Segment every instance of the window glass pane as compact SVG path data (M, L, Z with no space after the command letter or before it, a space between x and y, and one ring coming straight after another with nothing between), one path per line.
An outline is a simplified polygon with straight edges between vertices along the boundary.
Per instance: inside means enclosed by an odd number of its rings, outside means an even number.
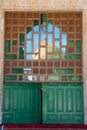
M27 33L26 38L28 39L32 38L32 28L31 27L27 27Z
M70 60L80 60L81 59L81 55L77 54L70 54L69 57Z
M41 41L46 40L46 26L41 26L40 31L40 41L43 42Z
M81 41L76 41L76 52L81 52Z
M12 73L20 73L24 74L24 72L23 68L12 68Z
M48 76L48 81L59 81L60 79L60 77L58 76Z
M66 76L62 76L62 81L66 81L67 79L67 77Z
M66 55L67 49L66 48L62 48L62 59L66 60L65 59L67 58L67 53Z
M30 68L25 68L23 69L25 74L31 74L32 73L32 69Z
M25 38L24 34L20 34L20 45L24 45L25 39Z
M55 52L60 52L60 41L55 41L54 44L54 48Z
M53 35L52 34L48 34L48 44L51 44L52 46L53 42Z
M58 53L57 55L53 54L49 54L47 58L49 59L56 60L60 59L60 55Z
M74 45L74 40L69 40L69 45L72 46Z
M48 53L51 53L53 50L52 44L50 44L48 43L47 47Z
M29 53L27 52L32 52L32 41L27 41L26 44L26 52Z
M10 52L10 40L6 40L5 43L5 52Z
M27 54L26 57L27 60L32 60L33 59L33 55L31 54Z
M13 40L12 43L12 45L17 45L18 43L18 41L17 40Z
M11 76L5 76L4 79L7 80L17 80L17 76L9 75Z
M62 34L62 46L66 46L67 44L67 34Z
M24 48L22 47L20 47L19 52L19 59L24 59Z
M34 32L38 32L39 30L39 22L40 21L36 20L34 22Z
M72 81L81 81L82 79L82 77L80 76L69 76L69 80Z
M6 54L5 57L5 59L17 59L17 55L15 54Z
M54 38L60 38L60 28L59 27L55 27L54 30Z
M40 81L46 81L46 76L40 76Z
M52 32L53 26L53 22L54 21L50 20L48 22L48 32Z
M22 80L24 80L24 76L22 75L20 75L19 78L20 82Z
M41 14L41 24L44 24L46 21L46 14L42 13L44 14Z
M67 68L69 69L62 68L64 69L55 69L54 72L56 74L74 74L74 69L70 68L72 69Z
M46 59L46 48L45 47L41 47L40 50L40 59Z
M35 81L39 80L39 77L38 76L34 76L31 75L26 77L27 79L27 80L31 81Z
M38 52L39 50L39 43L38 34L34 34L34 52Z

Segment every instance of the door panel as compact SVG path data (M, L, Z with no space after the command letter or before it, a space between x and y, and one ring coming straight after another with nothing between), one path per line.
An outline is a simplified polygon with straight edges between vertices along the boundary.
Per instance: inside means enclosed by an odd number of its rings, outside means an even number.
M41 85L43 86L43 100L42 98L43 102L43 118L42 122L45 123L51 123L68 124L83 124L84 122L83 104L83 85L80 83L64 83L66 84L61 83L57 84L53 84L49 83L50 84L45 84Z
M3 104L3 123L8 123L12 124L11 123L15 124L20 123L40 123L41 121L41 99L40 84L38 83L5 83L4 86Z

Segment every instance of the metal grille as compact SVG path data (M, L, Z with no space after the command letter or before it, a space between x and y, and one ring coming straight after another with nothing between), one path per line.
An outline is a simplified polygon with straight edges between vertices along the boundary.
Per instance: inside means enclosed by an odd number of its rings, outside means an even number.
M40 12L6 12L5 15L5 50L4 71L4 81L7 82L15 82L13 81L22 82L82 82L82 59L81 61L82 53L82 22L82 13L80 12L53 12L55 13L47 12L46 13Z

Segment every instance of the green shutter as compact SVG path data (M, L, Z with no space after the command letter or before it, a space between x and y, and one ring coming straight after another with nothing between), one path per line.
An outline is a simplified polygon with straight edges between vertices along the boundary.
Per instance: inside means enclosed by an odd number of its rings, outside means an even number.
M42 114L43 119L42 122L46 124L84 124L84 120L83 105L84 107L83 102L83 85L80 83L63 83L65 84L61 83L57 84L53 83L45 84L44 82L43 87L43 116Z
M41 101L40 85L39 83L4 83L4 87L3 102L3 123L6 124L17 124L24 123L22 124L35 123L40 123L41 119L41 104L39 103L41 103L40 99Z

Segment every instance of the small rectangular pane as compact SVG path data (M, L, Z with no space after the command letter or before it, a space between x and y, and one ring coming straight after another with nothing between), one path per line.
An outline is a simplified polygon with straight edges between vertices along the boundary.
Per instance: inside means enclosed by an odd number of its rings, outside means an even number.
M10 40L6 40L5 43L5 52L10 52Z
M17 76L9 75L11 76L5 76L4 79L7 80L17 80Z
M62 81L66 81L67 80L67 76L62 76Z
M26 44L26 51L27 53L32 52L32 41L27 41Z
M76 41L76 52L81 52L81 41Z
M60 79L60 77L58 76L48 76L48 81L59 81Z
M5 59L17 59L17 55L15 54L6 54L5 57Z
M81 59L81 55L79 54L70 54L69 57L70 60L80 60Z
M69 76L69 80L72 81L81 81L82 80L81 76Z
M66 55L67 49L66 48L62 48L62 59L65 59L63 60L67 59L67 53Z
M24 34L20 34L20 45L24 45L25 39L25 35Z
M19 59L24 59L24 48L22 47L20 47L19 52Z
M51 43L50 45L48 42L47 49L48 53L49 53L53 52L53 48Z
M36 20L34 22L34 32L38 32L39 30L39 22L40 21Z
M25 78L30 81L35 81L39 80L38 76L30 75Z
M60 54L54 55L56 54L49 54L47 57L47 59L54 60L59 60L60 58Z
M45 47L41 47L40 50L40 59L46 59L46 48Z
M31 39L32 37L32 27L27 27L27 32L26 37L27 39Z
M16 74L20 73L24 74L24 69L22 68L12 68L12 73L18 73Z
M20 75L19 78L20 81L24 80L24 76L22 75Z
M54 21L50 20L48 22L48 32L52 32L53 28L53 22Z
M54 51L56 52L60 52L60 41L55 41L54 44Z
M54 38L60 38L60 28L58 27L54 27Z
M40 31L40 43L42 43L42 41L46 41L46 26L41 26Z
M26 57L27 60L31 60L34 59L32 54L27 54Z
M13 40L12 43L12 45L18 45L18 41L17 40Z
M32 27L27 27L27 34L32 31Z
M40 76L40 81L46 81L47 77L45 76Z
M44 14L41 14L41 24L45 23L46 21L46 14L42 13Z
M32 72L32 68L25 68L23 69L25 74L31 74Z
M74 40L69 40L69 46L74 46Z
M74 69L70 68L72 69L66 68L68 69L62 68L64 69L56 69L54 70L54 74L74 74Z
M67 34L62 34L62 46L66 46L67 44Z
M38 34L34 34L34 52L38 52L39 50L39 35Z
M52 34L48 34L48 44L51 44L52 46L53 42L53 35Z

